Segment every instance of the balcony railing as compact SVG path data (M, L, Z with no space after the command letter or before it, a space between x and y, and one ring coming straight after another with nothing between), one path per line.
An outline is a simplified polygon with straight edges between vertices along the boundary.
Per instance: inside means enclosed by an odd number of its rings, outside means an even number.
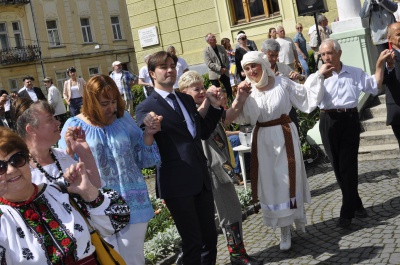
M3 49L0 50L0 62L2 65L6 65L24 62L35 61L39 59L40 59L40 50L38 46L34 45L28 45L28 46Z
M17 5L24 5L30 3L30 0L0 0L0 5L10 5L8 4Z

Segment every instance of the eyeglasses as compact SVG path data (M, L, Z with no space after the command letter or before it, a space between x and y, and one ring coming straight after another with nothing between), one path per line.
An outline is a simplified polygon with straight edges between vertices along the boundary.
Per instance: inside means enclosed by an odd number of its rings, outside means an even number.
M241 40L247 40L247 37L243 37L241 38L239 39Z
M7 172L8 164L9 164L16 168L19 168L25 165L27 161L27 157L25 153L21 152L18 152L13 155L12 155L8 161L0 160L0 175L2 175L6 173Z
M297 27L297 29L303 29L303 27Z

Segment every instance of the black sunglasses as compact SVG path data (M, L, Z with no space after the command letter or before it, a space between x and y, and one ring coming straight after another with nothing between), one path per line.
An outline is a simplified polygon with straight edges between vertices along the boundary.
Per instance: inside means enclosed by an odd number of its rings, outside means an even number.
M0 160L0 175L2 175L6 173L7 172L8 164L9 164L16 168L19 168L25 165L27 161L27 157L25 153L21 152L16 152L18 153L13 154L8 161Z
M243 40L246 40L248 38L246 37L243 37L239 39Z

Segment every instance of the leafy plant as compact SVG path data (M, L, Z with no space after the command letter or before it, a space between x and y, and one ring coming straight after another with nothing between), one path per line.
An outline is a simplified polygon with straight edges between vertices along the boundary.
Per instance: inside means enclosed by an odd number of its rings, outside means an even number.
M149 176L155 174L156 170L155 167L151 167L153 168L143 168L142 171L141 170L143 176Z
M238 189L236 190L240 203L242 207L242 210L245 210L247 207L252 205L252 195L251 190L250 188L246 190L244 189Z
M153 196L150 196L150 200L152 204L155 214L154 218L151 219L148 224L148 228L146 232L145 240L148 240L152 238L157 234L160 232L163 232L172 225L174 224L174 222L170 213L163 200L158 199Z
M135 114L136 107L140 104L138 103L140 103L145 99L145 95L143 89L143 87L138 85L134 85L131 89L133 96L133 109Z
M314 111L308 114L300 111L297 111L297 115L298 117L300 130L299 135L303 157L309 157L311 154L311 147L307 140L307 134L309 129L313 128L319 119L320 110L317 107Z

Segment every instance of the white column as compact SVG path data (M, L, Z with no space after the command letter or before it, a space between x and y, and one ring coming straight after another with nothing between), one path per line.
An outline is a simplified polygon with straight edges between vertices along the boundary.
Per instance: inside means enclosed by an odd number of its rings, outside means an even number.
M346 31L368 27L363 20L359 17L359 13L361 9L361 5L360 0L336 0L338 10L339 22L332 22L332 29L333 33L338 33Z

